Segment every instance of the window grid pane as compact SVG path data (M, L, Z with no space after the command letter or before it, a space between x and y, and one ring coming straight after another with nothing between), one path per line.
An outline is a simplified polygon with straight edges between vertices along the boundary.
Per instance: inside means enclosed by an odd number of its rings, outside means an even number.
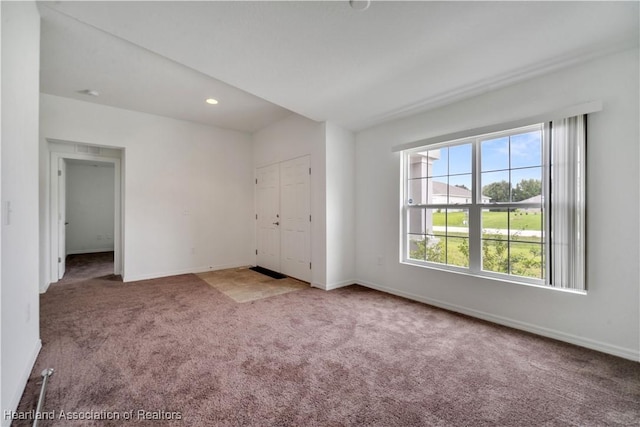
M407 229L409 234L424 234L425 222L425 212L423 208L410 208L407 213Z
M425 249L428 261L457 266L468 267L469 263L468 241L469 235L468 223L469 213L468 209L427 209L426 217L430 219L430 223L427 219L427 232L432 232L433 239L430 239Z
M420 248L424 248L425 242L425 236L423 235L409 234L407 241L407 252L410 259L419 260L425 261L424 251Z
M533 211L524 212L516 208L504 208L500 209L482 209L482 269L487 271L540 279L544 277L542 270L544 266L544 243L542 235L542 213Z

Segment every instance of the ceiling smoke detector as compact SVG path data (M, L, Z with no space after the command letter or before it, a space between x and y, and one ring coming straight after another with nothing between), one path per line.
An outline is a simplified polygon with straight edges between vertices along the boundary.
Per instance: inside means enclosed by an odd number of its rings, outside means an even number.
M369 8L371 1L369 0L349 0L349 4L353 10L363 11Z
M86 90L82 90L78 91L79 93L90 96L97 97L101 94L96 90L90 89L84 89Z

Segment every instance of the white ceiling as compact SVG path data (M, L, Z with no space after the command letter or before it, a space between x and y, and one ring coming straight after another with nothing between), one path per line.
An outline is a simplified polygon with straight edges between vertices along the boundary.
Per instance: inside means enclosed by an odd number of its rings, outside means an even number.
M144 112L247 132L254 132L291 114L288 110L171 60L112 35L45 8L41 8L42 21L41 32L41 92L132 110ZM91 97L81 92L86 90L97 90L100 97ZM218 105L205 104L205 98L213 97L219 101Z
M373 2L367 11L352 10L347 0L331 2L54 2L46 5L64 16L43 8L42 88L44 92L252 132L285 116L289 110L318 121L332 121L354 131L389 119L435 107L609 53L639 45L639 2ZM102 91L100 98L88 99L74 91L91 88ZM211 95L222 101L213 111L200 101Z

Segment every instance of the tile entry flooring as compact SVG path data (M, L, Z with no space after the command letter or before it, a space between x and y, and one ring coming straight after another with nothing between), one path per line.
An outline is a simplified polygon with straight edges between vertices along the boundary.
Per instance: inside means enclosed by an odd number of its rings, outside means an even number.
M289 277L282 279L275 279L260 273L253 271L246 267L214 271L196 274L199 277L210 285L235 301L239 303L243 303L308 288L310 284Z

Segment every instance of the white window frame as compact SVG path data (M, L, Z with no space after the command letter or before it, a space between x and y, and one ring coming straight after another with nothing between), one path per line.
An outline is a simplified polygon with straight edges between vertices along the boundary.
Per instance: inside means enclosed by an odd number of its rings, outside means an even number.
M461 273L469 275L522 284L540 286L551 289L557 289L550 284L549 271L550 254L549 211L550 189L549 182L550 124L546 122L468 137L411 148L402 151L401 160L402 181L401 226L401 263L434 269ZM486 271L482 269L482 210L489 208L511 209L540 208L540 204L516 202L482 203L480 178L481 170L481 141L509 135L514 135L528 132L539 129L542 133L542 166L543 228L543 241L544 279L540 279L499 272ZM472 143L472 203L458 204L427 204L417 205L409 204L409 159L412 154L445 147L450 147ZM467 209L469 213L469 267L464 267L409 258L408 223L410 209Z

